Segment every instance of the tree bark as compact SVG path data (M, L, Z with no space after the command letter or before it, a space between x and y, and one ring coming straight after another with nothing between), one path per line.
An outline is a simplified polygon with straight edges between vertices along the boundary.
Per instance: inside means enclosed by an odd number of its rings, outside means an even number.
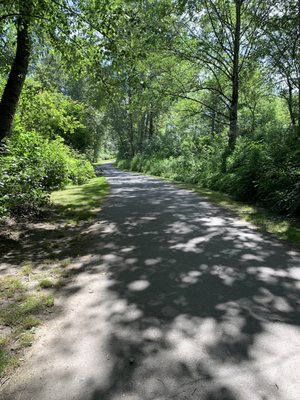
M145 111L142 115L140 123L139 134L139 150L142 151L143 149L144 143L144 139L146 130L147 120L147 114Z
M211 134L214 135L216 130L216 111L214 110L212 111L211 120Z
M250 133L253 134L255 130L256 126L256 112L257 102L256 104L255 100L253 105L247 107L249 108L251 115L251 124Z
M28 70L31 46L30 45L29 22L28 18L19 17L17 24L17 46L15 58L5 87L3 93L0 104L0 141L1 141L10 134L12 127L14 118L22 89Z
M296 125L296 121L293 109L293 90L292 85L289 79L290 78L287 78L288 88L288 96L286 100L287 100L289 112L290 114L291 123L294 128Z
M132 115L130 112L129 119L129 138L131 154L131 157L134 157L135 153L134 142L134 129L133 124Z
M234 36L233 57L232 82L232 92L230 104L229 120L230 124L228 142L229 148L233 150L235 146L238 130L238 112L239 90L239 68L240 46L241 22L241 10L242 0L236 0L235 3L236 19Z
M134 125L132 115L131 104L132 106L132 96L131 89L129 86L128 93L128 103L129 107L128 114L128 137L130 145L130 149L131 153L130 156L133 157L134 157L135 153L134 142Z
M299 49L300 45L300 0L298 0L298 42L299 42L297 47L298 49L297 53L298 57L297 56L298 68L298 132L300 136L300 53Z
M101 137L99 132L97 130L96 135L93 145L93 161L95 164L98 160L100 148L101 142Z
M154 126L153 115L152 110L149 114L149 140L154 134L154 130L155 130Z

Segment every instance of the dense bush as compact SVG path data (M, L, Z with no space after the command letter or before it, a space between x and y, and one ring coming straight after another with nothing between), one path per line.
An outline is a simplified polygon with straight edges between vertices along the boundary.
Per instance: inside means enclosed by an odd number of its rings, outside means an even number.
M300 138L289 131L272 137L267 137L264 142L261 138L238 137L235 149L226 159L226 164L224 169L224 151L226 147L226 137L221 135L219 137L205 136L197 140L197 155L192 151L185 150L184 154L179 155L169 154L171 140L156 138L154 145L150 145L143 155L136 156L131 160L119 161L118 165L122 168L148 173L173 179L179 181L197 184L200 186L228 193L238 200L259 203L271 209L291 215L300 215ZM165 153L170 155L163 158L164 148L156 149L157 143L167 143L167 148ZM157 153L151 151L154 147Z
M54 88L47 88L40 82L32 78L28 78L25 83L14 121L14 133L36 131L44 137L54 139L58 136L64 138L64 143L80 152L88 155L92 159L96 141L99 141L103 135L103 114L94 108L74 99L62 92Z
M59 137L53 140L50 140L33 131L13 135L7 144L8 154L0 156L0 214L3 215L10 213L14 214L25 213L29 213L35 210L47 202L51 191L61 188L69 183L81 184L94 175L92 165L83 156L78 154L63 143L63 139Z

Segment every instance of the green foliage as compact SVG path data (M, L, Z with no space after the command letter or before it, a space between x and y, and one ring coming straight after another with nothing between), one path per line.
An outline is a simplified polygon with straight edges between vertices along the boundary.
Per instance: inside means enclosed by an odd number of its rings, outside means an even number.
M9 212L13 214L21 214L33 212L48 202L49 198L49 193L54 190L61 188L67 184L72 183L76 184L81 183L94 176L92 165L82 156L79 156L76 152L65 145L62 139L58 137L54 140L50 140L33 131L11 136L12 137L8 143L9 154L0 158L0 177L1 181L0 192L1 201L0 206L2 215Z
M14 124L14 133L17 134L20 132L36 130L41 135L49 139L54 139L58 136L62 137L65 143L78 151L88 153L93 147L94 141L98 134L97 129L102 120L99 116L99 112L83 103L68 96L60 92L54 88L49 89L36 80L29 78L26 82L21 98Z
M22 130L30 131L38 127L39 133L45 136L54 138L58 135L65 137L73 135L78 130L86 127L83 123L85 115L84 106L78 102L73 100L67 96L55 90L45 90L40 83L32 79L28 79L25 87L23 91L15 124L15 130L24 129Z
M254 142L247 138L239 138L234 151L227 159L227 172L222 182L221 189L233 195L240 200L256 200L259 188L259 181L264 169L267 155L266 154L264 145L260 143Z
M100 2L89 0L75 2L32 1L35 18L30 18L33 54L30 75L25 84L15 121L13 136L9 142L10 154L0 160L1 185L0 189L2 213L8 210L18 212L18 207L40 207L48 201L50 192L70 183L81 184L92 175L92 169L84 157L69 148L75 149L95 162L99 157L110 158L118 151L119 166L227 192L238 199L261 203L272 209L291 214L299 213L299 129L299 81L297 73L299 46L298 23L299 10L296 1L281 1L278 10L269 2L231 2L217 1L199 2L191 1L151 0L147 2L130 2L115 0ZM0 85L4 86L14 54L16 30L14 18L6 17L0 24L1 49L3 54L0 58ZM228 131L235 113L231 113L234 103L238 103L236 145L228 148ZM24 1L7 1L3 4L6 15L25 13ZM236 72L239 93L233 97L232 79ZM281 41L294 44L282 48ZM237 22L238 14L241 18L241 31ZM264 32L263 38L256 34L258 30ZM298 137L291 127L298 130ZM239 42L240 48L233 48Z
M173 138L173 134L168 141L166 135L162 138L156 138L153 144L150 143L144 154L136 156L130 160L118 160L118 167L165 177L177 181L196 184L202 187L222 191L231 195L238 200L256 202L274 210L292 215L300 215L300 156L299 152L300 139L290 130L274 136L266 136L264 141L246 137L239 137L234 150L226 159L226 167L224 171L224 152L226 148L226 136L222 134L218 137L208 136L198 137L196 143L197 153L195 154L192 146L180 155L176 156L163 157L163 154L168 154ZM155 150L158 142L161 146L159 151ZM179 144L179 148L184 148L183 144ZM161 144L166 143L166 150Z
M162 158L177 157L183 154L183 146L182 139L178 133L172 131L165 135L158 135L154 136L151 140L149 140L143 152L147 156L154 156L158 158Z

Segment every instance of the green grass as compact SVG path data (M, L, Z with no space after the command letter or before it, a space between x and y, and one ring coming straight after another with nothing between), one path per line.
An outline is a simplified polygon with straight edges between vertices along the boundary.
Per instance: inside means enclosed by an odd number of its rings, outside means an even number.
M66 268L70 265L71 261L71 259L69 258L67 258L65 259L60 262L60 267L65 268Z
M11 354L1 346L1 340L0 343L0 377L3 373L7 373L11 371L19 365L19 362L17 357Z
M113 163L117 160L115 159L102 159L98 160L96 163L92 164L95 166L104 164L109 163Z
M20 344L25 347L28 347L32 345L34 338L34 334L32 332L28 331L24 332L20 335Z
M56 285L55 284L52 279L47 278L43 278L40 282L40 287L43 288L52 288Z
M10 276L4 277L0 280L0 301L1 305L0 314L0 325L8 329L7 333L0 336L0 375L10 373L19 363L18 358L14 350L19 351L32 344L35 327L40 324L39 315L46 309L54 305L54 300L53 295L49 294L30 292L26 292L26 288L21 281L22 272L19 277ZM11 348L13 344L14 351Z
M109 189L108 184L105 178L103 176L91 179L88 183L77 186L72 186L60 191L56 191L51 194L51 201L53 204L55 212L57 216L70 222L76 222L88 220L93 217L95 212L100 206Z
M261 231L273 234L280 239L288 242L296 247L300 248L300 221L294 218L288 218L269 211L263 208L244 202L236 201L230 196L224 193L210 190L191 184L181 183L179 184L198 193L203 197L205 197L213 203L220 206L225 209L230 211L239 217L249 222L258 227ZM170 181L177 183L172 180L168 179Z
M33 267L32 263L28 262L24 264L21 269L21 273L26 276L28 276L32 275L33 271Z
M35 323L36 319L32 318L33 316L38 314L42 311L47 307L52 307L54 304L54 300L53 295L49 295L37 293L33 294L28 294L24 295L22 299L16 299L16 301L7 303L0 311L0 324L6 326L29 329L28 328L33 321Z
M23 285L20 279L16 277L12 276L9 276L4 278L0 278L0 298L4 298L7 299L12 298L18 293L24 292L23 291Z

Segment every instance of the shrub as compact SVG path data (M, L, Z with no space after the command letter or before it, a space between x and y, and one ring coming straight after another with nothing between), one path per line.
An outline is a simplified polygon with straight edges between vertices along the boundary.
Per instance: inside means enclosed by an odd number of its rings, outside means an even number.
M266 164L268 157L265 144L254 142L247 138L239 138L234 151L227 159L227 173L223 182L222 190L228 192L240 200L257 200L257 196L259 189L259 182L263 173L264 167Z
M152 143L149 143L145 153L136 156L131 160L117 162L120 167L148 173L173 179L179 181L197 184L203 187L228 193L232 195L239 200L257 202L273 210L292 215L300 215L300 138L291 131L284 131L280 133L267 136L264 141L258 134L256 138L242 137L238 138L235 149L226 159L226 168L224 169L224 159L223 155L226 148L227 139L224 134L214 137L206 135L201 137L197 137L197 154L192 145L184 146L184 152L179 155L177 151L170 155L173 144L168 147L167 135L155 138Z
M54 190L64 187L67 183L82 183L94 176L93 168L89 162L82 156L80 156L63 143L63 139L58 137L54 140L50 140L43 137L34 131L30 132L24 132L12 136L7 144L9 154L0 157L0 215L13 214L31 214L47 203L49 199L49 193Z

